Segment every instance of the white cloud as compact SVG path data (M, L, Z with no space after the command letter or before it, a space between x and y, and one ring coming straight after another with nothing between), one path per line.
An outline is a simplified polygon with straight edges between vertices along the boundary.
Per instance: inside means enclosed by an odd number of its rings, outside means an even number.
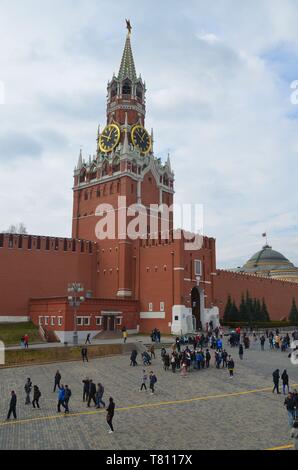
M72 204L71 197L72 175L81 144L86 154L95 152L96 126L105 122L106 83L119 66L125 36L124 17L131 17L134 29L132 39L136 65L147 83L147 128L155 127L155 151L165 157L170 150L176 176L176 202L204 203L205 209L205 229L208 234L217 238L219 265L235 266L244 263L262 244L261 232L268 231L273 246L298 264L296 223L297 217L296 177L298 168L296 120L288 117L295 110L290 101L290 83L298 77L292 76L284 59L279 70L271 65L279 44L287 44L290 52L298 49L298 6L296 0L254 0L245 3L234 0L221 0L211 3L191 1L184 3L178 1L152 2L149 17L146 5L133 0L115 5L106 0L50 1L1 1L0 26L4 40L0 45L0 80L5 84L6 103L1 105L0 160L0 229L23 220L31 233L70 235ZM283 77L289 75L289 84ZM9 143L13 135L16 141ZM28 156L31 143L33 150Z

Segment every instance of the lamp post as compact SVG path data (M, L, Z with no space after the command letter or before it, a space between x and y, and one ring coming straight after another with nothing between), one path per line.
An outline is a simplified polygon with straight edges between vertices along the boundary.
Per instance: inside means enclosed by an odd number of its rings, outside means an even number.
M68 298L69 304L74 310L74 323L73 344L78 346L77 318L77 309L80 307L81 303L85 301L85 297L81 295L84 291L84 287L79 283L73 283L68 285L68 293L71 294Z

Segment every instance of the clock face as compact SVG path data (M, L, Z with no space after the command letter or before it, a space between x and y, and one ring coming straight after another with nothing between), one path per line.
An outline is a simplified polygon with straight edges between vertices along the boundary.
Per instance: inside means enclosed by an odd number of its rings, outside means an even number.
M150 152L151 148L151 139L148 133L145 128L139 125L138 125L133 128L131 136L132 138L133 145L138 148L141 152L142 153L146 154Z
M120 140L120 130L118 126L114 124L110 124L105 128L100 136L99 143L99 148L101 152L106 153L111 152L118 144Z

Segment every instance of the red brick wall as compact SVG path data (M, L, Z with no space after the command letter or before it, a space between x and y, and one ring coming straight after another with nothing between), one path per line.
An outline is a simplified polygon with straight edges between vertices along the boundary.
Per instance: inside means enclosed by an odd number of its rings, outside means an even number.
M0 241L0 281L1 289L0 316L28 316L29 299L33 297L47 297L60 295L66 295L69 282L82 282L86 290L94 291L93 273L96 269L96 247L92 243L92 254L89 253L89 245L84 243L84 253L81 252L81 244L76 242L76 252L72 252L72 240L66 239L66 245L67 251L64 251L64 239L49 239L49 250L46 250L47 239L44 237L40 239L41 246L38 250L38 237L16 236L5 235ZM27 248L31 241L31 249ZM22 248L18 248L22 242Z
M248 291L251 297L259 298L261 301L264 296L269 314L272 320L279 320L285 317L288 318L292 302L294 296L298 303L298 283L294 283L283 281L262 278L252 275L239 274L226 271L218 270L214 279L215 283L215 304L219 307L221 316L223 315L229 293L239 307L241 300L241 295Z
M87 299L80 307L77 311L77 316L91 316L90 326L78 326L76 330L89 331L102 330L102 327L96 325L96 317L101 316L103 311L117 311L122 312L123 316L122 325L117 328L121 331L124 325L129 330L136 330L139 324L139 309L138 302L126 300L91 299ZM68 306L68 302L66 298L50 298L48 299L30 299L30 316L33 322L38 325L40 316L56 317L55 326L52 326L49 317L49 325L44 327L48 330L63 331L74 331L74 310ZM62 325L58 327L57 316L63 316Z

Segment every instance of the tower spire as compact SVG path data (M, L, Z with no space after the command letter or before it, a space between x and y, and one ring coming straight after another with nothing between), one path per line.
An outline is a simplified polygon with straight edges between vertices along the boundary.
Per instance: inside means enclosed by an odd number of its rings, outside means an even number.
M137 80L137 76L135 66L132 50L131 45L131 40L130 42L132 28L129 20L126 20L128 32L126 39L124 50L121 63L119 72L118 77L119 80L124 80L122 79L128 78L133 81Z

